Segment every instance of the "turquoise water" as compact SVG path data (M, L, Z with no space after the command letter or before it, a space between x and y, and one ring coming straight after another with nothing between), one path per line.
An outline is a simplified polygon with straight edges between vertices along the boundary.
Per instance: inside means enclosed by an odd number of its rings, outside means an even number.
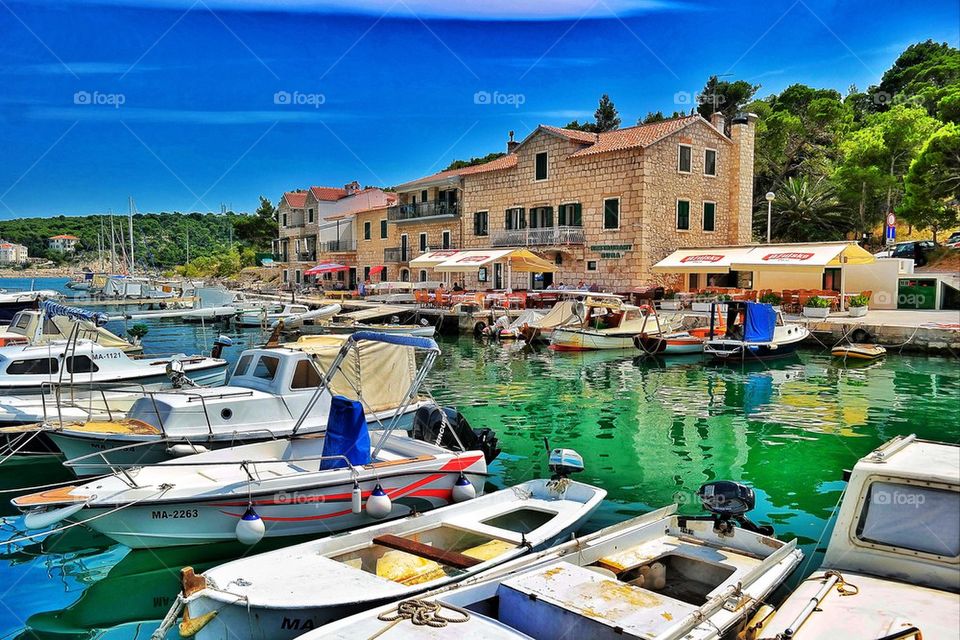
M492 465L492 485L499 487L542 475L546 470L543 437L553 446L573 447L583 455L587 469L578 479L605 487L609 500L587 526L594 529L678 500L686 513L699 511L692 494L704 482L722 477L745 482L757 490L756 521L773 524L780 538L797 537L808 555L815 549L842 490L841 471L882 442L900 433L953 442L960 442L960 371L955 360L892 354L883 362L847 369L820 353L807 351L785 361L747 368L704 367L698 360L646 361L621 352L569 354L479 342L466 337L441 339L443 353L427 384L437 400L458 406L474 426L492 426L500 436L505 453ZM0 545L0 638L147 638L177 592L177 571L186 564L202 570L244 552L235 545L134 551L77 528L27 546ZM155 320L144 342L148 352L207 351L220 329ZM33 463L0 468L0 483L40 484L64 477L56 464ZM239 343L227 357L263 340L258 330L228 333ZM18 517L7 517L0 539L12 539L21 527ZM109 327L122 334L122 322Z

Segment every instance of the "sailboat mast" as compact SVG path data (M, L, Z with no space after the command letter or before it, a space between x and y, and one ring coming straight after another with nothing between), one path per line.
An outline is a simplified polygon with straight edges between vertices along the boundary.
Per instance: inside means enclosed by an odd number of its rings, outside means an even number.
M134 202L132 196L129 199L129 217L128 219L130 251L130 267L129 272L131 276L134 275L135 262L134 259L134 233L133 220Z
M115 240L114 217L111 211L110 218L110 228L111 250L111 274L114 275L116 274L116 253Z
M190 260L190 240L189 225L186 230L186 264L189 264Z
M98 238L98 271L102 273L103 271L103 232L104 228L103 219L102 215L99 216L100 228Z

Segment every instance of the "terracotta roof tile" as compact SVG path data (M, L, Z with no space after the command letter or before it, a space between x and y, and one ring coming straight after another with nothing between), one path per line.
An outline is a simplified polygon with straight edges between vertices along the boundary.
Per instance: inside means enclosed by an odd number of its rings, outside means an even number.
M662 138L682 129L693 122L702 118L699 114L653 123L620 129L599 134L598 139L591 145L573 153L570 157L579 157L612 151L641 147L645 147Z
M297 209L304 208L306 200L307 194L305 191L293 191L284 193L283 198L287 203L290 208Z
M76 236L68 234L59 234L61 235L56 235L49 238L51 239L78 240L80 239Z
M344 188L325 187L311 186L310 191L317 200L322 201L336 201L348 195L348 193Z
M514 154L507 154L491 161L484 163L467 167L442 171L408 182L398 186L400 188L411 186L424 182L431 182L448 178L466 175L470 175L509 168L517 165L517 156Z
M540 125L541 128L555 134L578 142L582 142L592 144L597 140L597 134L592 132L566 129L548 125Z

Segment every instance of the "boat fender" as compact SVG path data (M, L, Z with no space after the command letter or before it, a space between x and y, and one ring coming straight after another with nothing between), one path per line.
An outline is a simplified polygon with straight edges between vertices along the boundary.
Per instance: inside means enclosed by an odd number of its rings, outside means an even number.
M248 545L252 545L260 541L265 536L265 525L260 517L252 507L248 507L244 514L238 522L235 530L235 534L239 542Z
M175 444L166 449L167 454L175 457L179 457L201 453L207 453L209 450L205 446L192 444Z
M78 503L56 509L39 511L31 511L24 516L24 524L26 528L31 530L44 529L53 525L67 518L83 509L87 503Z
M452 491L452 498L453 502L458 503L470 500L476 497L476 492L475 488L469 480L461 473L456 481Z
M366 505L367 514L376 519L381 519L389 515L392 509L391 501L388 495L384 491L379 483L378 483L373 490L367 500Z
M355 480L354 485L352 492L352 513L356 514L360 514L362 511L362 497L361 490L359 484Z

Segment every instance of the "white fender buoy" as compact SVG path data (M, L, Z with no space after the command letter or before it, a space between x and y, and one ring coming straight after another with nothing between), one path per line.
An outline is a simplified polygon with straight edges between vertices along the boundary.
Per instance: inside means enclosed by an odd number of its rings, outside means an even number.
M366 509L368 514L372 517L377 519L381 519L389 515L392 509L392 504L389 496L385 493L380 484L377 484L372 492L366 502Z
M32 511L24 515L24 524L26 528L31 530L42 529L49 527L76 513L85 507L86 503L79 503L52 510L36 511Z
M362 494L358 482L355 481L354 486L352 492L352 513L356 514L360 514L362 511Z
M202 445L186 444L176 444L167 448L166 451L170 456L179 457L201 453L205 453L209 451L209 449Z
M235 530L235 534L239 542L248 545L252 545L260 541L265 536L265 525L261 518L252 507L248 507L246 511L238 522Z
M476 492L475 488L469 480L461 473L456 481L452 491L452 500L456 503L467 501L476 497Z

